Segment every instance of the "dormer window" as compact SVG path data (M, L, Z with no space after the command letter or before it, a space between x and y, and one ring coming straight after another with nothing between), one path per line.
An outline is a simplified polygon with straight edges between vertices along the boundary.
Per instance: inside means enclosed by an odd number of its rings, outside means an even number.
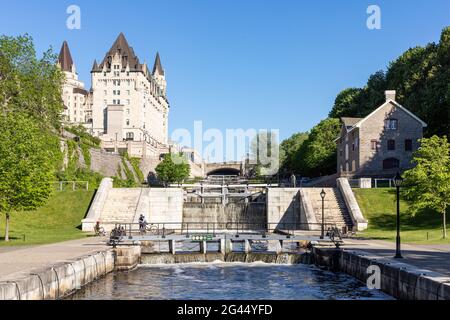
M396 119L389 119L385 120L385 129L388 130L397 130L398 128L398 120Z

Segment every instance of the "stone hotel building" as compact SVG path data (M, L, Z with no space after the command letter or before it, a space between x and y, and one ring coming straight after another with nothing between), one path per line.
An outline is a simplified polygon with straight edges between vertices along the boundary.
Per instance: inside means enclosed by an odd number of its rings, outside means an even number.
M75 66L67 42L63 44L59 58L59 65L65 74L66 78L63 88L63 99L65 107L64 118L69 124L83 124L91 134L100 138L104 150L110 152L127 152L132 156L145 158L150 157L154 158L169 151L168 129L169 105L166 93L167 85L160 57L157 52L152 71L145 63L141 63L133 49L128 43L123 33L121 33L103 59L100 64L94 61L91 73L92 87L90 91L86 91L82 82L78 80Z

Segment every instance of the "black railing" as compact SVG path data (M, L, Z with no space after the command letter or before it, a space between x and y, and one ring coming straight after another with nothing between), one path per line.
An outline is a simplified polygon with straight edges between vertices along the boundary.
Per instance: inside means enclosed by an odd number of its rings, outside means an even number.
M170 235L182 235L189 239L191 235L202 233L214 236L218 233L246 234L258 233L263 235L272 234L277 234L289 236L294 236L296 231L321 231L322 223L263 223L241 222L214 223L202 222L189 222L175 223L171 223L150 223L145 226L138 223L132 223L124 224L117 223L111 233L111 239L126 238L132 238L135 236L156 236L164 238ZM341 238L341 234L336 224L326 223L324 226L327 233L328 237L332 236Z

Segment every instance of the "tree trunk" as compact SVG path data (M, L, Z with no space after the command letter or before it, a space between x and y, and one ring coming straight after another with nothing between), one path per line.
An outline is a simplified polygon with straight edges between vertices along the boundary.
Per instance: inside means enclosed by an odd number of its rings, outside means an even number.
M446 239L447 237L446 219L446 210L444 210L443 215L443 238Z
M8 213L6 213L6 219L5 236L5 241L8 242L9 242L9 228L10 214Z

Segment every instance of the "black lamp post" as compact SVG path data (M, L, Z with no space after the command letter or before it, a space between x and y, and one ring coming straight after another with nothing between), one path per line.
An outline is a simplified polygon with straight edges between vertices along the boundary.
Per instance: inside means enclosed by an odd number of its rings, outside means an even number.
M323 240L325 236L325 221L324 206L324 202L326 195L326 191L325 193L324 188L320 194L320 195L322 199L322 220L321 231L321 235L320 239L322 239Z
M394 258L398 259L402 259L403 258L401 254L401 248L400 227L400 186L401 188L403 181L403 177L402 179L401 175L399 171L396 176L394 178L394 184L396 188L397 200L397 227L396 248L396 253Z

